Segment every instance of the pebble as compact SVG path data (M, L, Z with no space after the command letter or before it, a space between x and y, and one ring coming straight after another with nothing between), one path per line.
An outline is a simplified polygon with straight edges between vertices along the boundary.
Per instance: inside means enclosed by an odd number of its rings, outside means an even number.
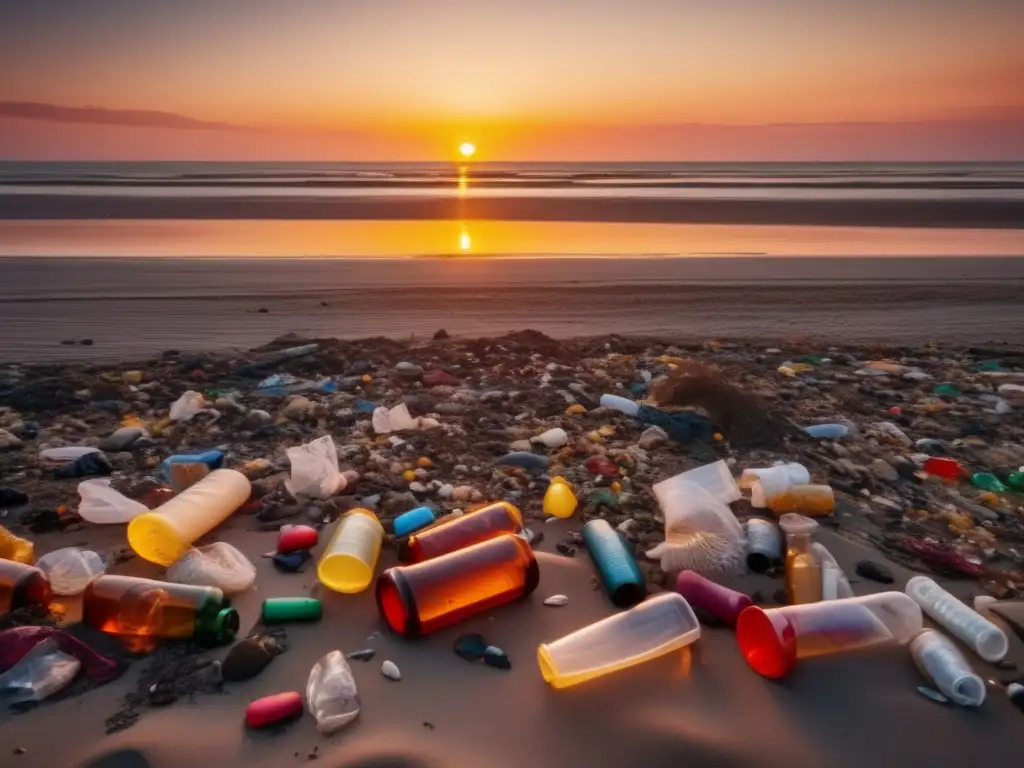
M868 468L874 477L883 482L890 484L896 483L899 479L899 475L897 471L893 466L883 459L879 458L872 461Z
M639 439L638 443L639 447L645 450L652 450L660 447L669 444L670 440L669 436L662 428L655 426L651 426L644 430Z
M473 496L475 491L471 486L461 485L456 487L452 490L451 497L453 501L460 502L469 501Z
M385 660L381 667L381 673L386 678L393 681L398 681L402 680L400 671L397 665L393 662L389 660Z
M532 438L530 442L537 444L541 444L550 449L556 449L567 444L569 440L568 434L562 428L554 428Z
M528 440L517 440L510 444L510 450L514 452L530 452L532 449L532 443Z
M356 660L364 662L367 662L373 659L376 654L376 649L368 648L356 651L347 655L348 660Z
M396 364L393 371L401 378L413 380L418 380L423 377L424 372L422 367L413 363L407 361L403 361Z
M562 594L556 594L549 597L542 602L545 606L559 607L566 605L569 601L568 597Z
M499 466L512 466L535 471L547 471L549 464L549 457L522 451L517 451L508 454L498 459L495 463Z
M221 664L221 675L226 682L240 682L254 678L259 674L271 663L275 654L271 652L265 643L256 638L248 638L235 643L228 652Z
M10 432L4 429L0 429L0 450L7 450L21 447L23 444L22 440Z
M281 412L282 417L291 420L301 420L308 416L312 410L313 406L312 402L306 397L302 395L294 395L289 398Z
M478 661L483 657L485 652L489 645L483 636L477 633L472 633L459 636L456 640L453 647L454 653L465 660L472 662Z
M862 560L856 563L855 571L861 577L884 584L890 584L894 582L894 577L890 569L883 565L870 560Z
M501 669L510 670L512 667L510 660L505 652L496 646L486 646L483 657L484 663L494 668Z
M272 415L267 411L258 409L254 409L247 413L241 424L242 429L253 431L268 426L272 423L273 419Z
M110 435L99 442L98 446L101 450L113 453L119 452L127 449L141 437L148 435L145 429L138 427L123 427L118 429Z

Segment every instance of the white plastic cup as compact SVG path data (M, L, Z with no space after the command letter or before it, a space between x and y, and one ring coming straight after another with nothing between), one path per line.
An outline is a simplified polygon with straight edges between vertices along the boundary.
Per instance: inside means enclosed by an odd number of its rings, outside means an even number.
M1007 654L1009 646L1007 637L1001 629L938 585L934 580L925 576L915 576L908 581L905 591L922 609L927 615L969 646L983 659L991 663L999 661Z
M721 460L679 474L653 485L653 490L657 498L667 497L680 490L688 483L700 487L723 504L727 505L741 498L740 490L727 463Z
M701 627L688 602L678 593L664 593L645 601L626 611L611 616L569 634L553 642L538 646L538 663L545 681L555 688L566 688L658 657L691 644L700 638Z

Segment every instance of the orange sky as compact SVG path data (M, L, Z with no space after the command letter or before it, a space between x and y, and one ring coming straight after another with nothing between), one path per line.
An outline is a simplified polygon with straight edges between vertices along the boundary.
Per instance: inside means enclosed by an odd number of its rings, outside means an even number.
M726 159L765 143L765 154L817 151L821 156L913 154L914 141L876 124L917 123L921 145L944 155L986 156L992 150L961 127L964 121L989 130L999 120L997 147L1014 154L1012 131L1024 118L1024 3L1019 0L564 0L289 0L177 0L161 4L125 0L65 0L59 3L0 0L1 101L120 110L152 110L273 131L259 134L89 124L87 114L40 122L0 116L0 156L165 157L323 159L447 159L463 138L478 142L481 159L581 159L582 146L590 159ZM779 123L826 124L779 147L778 129L740 131L727 147L679 128L696 124L755 126ZM833 123L875 123L837 144Z

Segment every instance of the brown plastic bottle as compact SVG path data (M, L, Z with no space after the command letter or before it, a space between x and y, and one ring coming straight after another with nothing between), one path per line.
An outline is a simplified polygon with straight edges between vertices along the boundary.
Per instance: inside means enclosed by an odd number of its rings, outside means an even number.
M44 572L38 568L10 560L0 559L0 614L32 606L46 607L52 599L52 590L48 579Z
M417 563L426 561L475 544L507 534L521 534L523 527L522 516L518 508L507 502L495 502L486 506L458 517L444 521L410 535L407 540L398 544L398 558L404 563Z
M239 617L222 591L216 588L176 584L128 576L106 575L93 580L86 589L83 599L83 623L108 633L129 637L147 637L167 639L190 639L213 644L221 644L232 641L239 627Z

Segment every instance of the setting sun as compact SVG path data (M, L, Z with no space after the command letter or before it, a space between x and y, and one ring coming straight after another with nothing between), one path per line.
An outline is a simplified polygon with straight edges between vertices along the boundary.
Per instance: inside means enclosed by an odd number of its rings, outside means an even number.
M465 158L470 158L474 156L476 152L476 147L473 143L465 142L460 145L459 150L460 154Z

